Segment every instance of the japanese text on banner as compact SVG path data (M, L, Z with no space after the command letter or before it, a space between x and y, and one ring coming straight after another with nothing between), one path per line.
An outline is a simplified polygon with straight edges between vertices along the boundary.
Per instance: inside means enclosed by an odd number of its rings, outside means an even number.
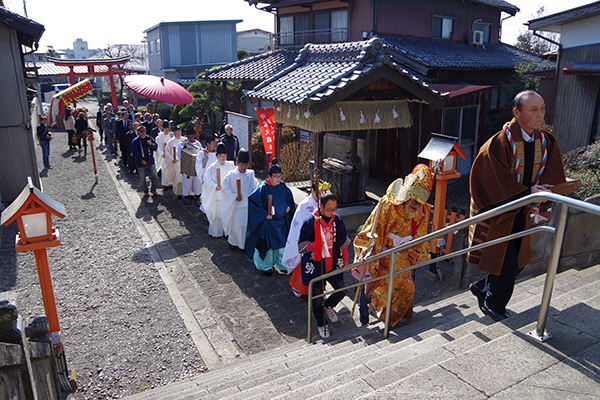
M263 109L257 109L256 112L265 151L265 153L269 153L273 154L275 145L275 135L276 125L274 121L274 108L265 108Z

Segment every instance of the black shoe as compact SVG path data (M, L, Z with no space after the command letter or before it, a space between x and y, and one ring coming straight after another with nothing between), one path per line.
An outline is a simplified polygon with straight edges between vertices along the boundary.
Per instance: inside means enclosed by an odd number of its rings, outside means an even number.
M505 319L510 317L510 315L505 311L504 313L500 313L494 310L490 309L485 305L480 309L485 313L483 314L490 316L493 320L497 322Z
M266 276L272 276L272 269L268 269L270 270L263 271L263 274Z
M237 247L235 245L229 244L230 249L232 250L236 250Z
M472 293L472 294L476 296L478 300L478 304L479 308L483 311L483 307L485 307L485 294L479 291L474 285L474 283L470 283L469 289Z
M369 323L369 316L360 316L360 323L363 325L368 325Z

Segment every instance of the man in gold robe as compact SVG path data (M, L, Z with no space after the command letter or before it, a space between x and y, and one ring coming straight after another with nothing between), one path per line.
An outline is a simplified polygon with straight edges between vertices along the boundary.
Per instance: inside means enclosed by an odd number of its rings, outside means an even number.
M398 179L392 183L357 235L354 240L355 257L359 261L428 234L427 233L431 209L427 202L433 186L434 175L432 170L424 164L418 164L404 180ZM415 288L412 271L405 271L394 276L394 286L390 324L393 326L403 319L412 319L413 303ZM388 293L388 279L381 279L371 284L362 292L359 307L361 323L368 324L368 302L371 297L371 306L380 320L385 318ZM429 243L427 242L396 253L394 270L399 270L429 259ZM382 276L389 273L390 257L385 257L368 264L368 273L352 273L357 279Z

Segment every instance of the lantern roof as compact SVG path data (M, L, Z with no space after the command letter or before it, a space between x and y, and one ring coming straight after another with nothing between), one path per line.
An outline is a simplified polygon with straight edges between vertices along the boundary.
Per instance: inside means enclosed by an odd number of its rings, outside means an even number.
M7 226L9 225L23 214L32 204L41 207L47 212L53 214L59 218L63 218L67 216L66 210L63 204L52 199L34 186L31 177L28 177L28 184L19 195L1 214L1 224Z
M453 149L461 158L465 159L466 155L459 145L456 139L452 137L438 134L433 134L432 138L418 156L418 157L434 161L443 160Z

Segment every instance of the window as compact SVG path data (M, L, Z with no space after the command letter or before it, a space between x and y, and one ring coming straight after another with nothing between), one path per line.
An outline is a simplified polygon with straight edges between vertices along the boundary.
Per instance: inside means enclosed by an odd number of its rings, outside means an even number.
M161 52L160 38L157 38L155 42L156 42L156 54L160 54Z
M153 55L154 54L155 46L155 41L152 41L152 40L148 42L148 47L149 47L148 51L149 55Z
M501 96L501 92L499 87L492 87L490 91L488 93L488 108L492 109L496 109L500 107Z
M452 39L453 27L453 18L449 17L438 16L434 15L432 18L432 34L431 36L435 38Z
M310 42L321 43L338 42L348 40L348 9L340 10L309 12L293 15L288 15L279 17L279 27L280 45L302 45Z
M348 40L348 10L340 10L336 11L331 11L331 28L332 32L331 39L332 42L339 42Z
M289 16L285 17L280 17L279 21L280 45L290 45L294 43L293 33L294 31L294 20L293 16Z
M485 43L489 43L490 39L491 31L491 23L475 22L473 24L473 30L483 31L483 42Z
M298 44L302 45L308 43L309 39L309 35L307 31L309 30L309 13L282 17L279 18L280 29L279 27L280 37L280 45L286 45ZM298 33L302 32L302 34Z

